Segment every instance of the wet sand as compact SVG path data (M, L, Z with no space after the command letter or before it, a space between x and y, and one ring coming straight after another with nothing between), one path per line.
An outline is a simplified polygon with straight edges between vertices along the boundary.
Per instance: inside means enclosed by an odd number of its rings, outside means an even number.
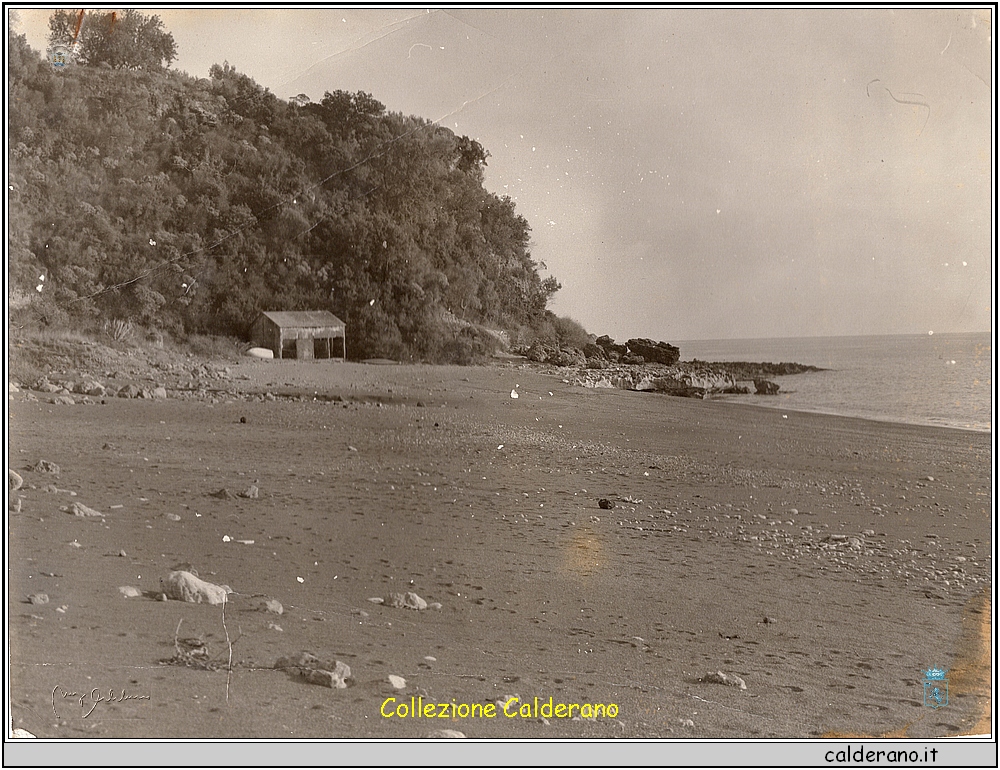
M53 738L415 738L446 727L476 738L814 738L824 736L948 736L990 729L991 434L900 425L621 391L589 390L515 364L469 368L251 361L237 366L216 403L173 397L161 402L108 398L105 404L61 405L10 395L10 466L24 477L20 511L8 513L11 700L13 726ZM383 717L412 697L423 703L523 703L616 704L617 715L586 719L504 716L446 719ZM225 608L151 598L178 564L235 591ZM311 685L273 668L276 659L304 651L351 666L346 690ZM162 663L175 655L175 638L202 637L214 670ZM933 665L948 670L949 704L935 710L924 705L923 671ZM409 590L442 608L417 611L374 604L369 599ZM77 501L106 515L88 520L59 510ZM223 487L237 493L256 481L259 499L213 497ZM718 671L745 681L746 690L704 679ZM60 465L59 476L25 469L41 459ZM257 609L263 597L281 601L281 616ZM124 599L119 586L134 586L150 595ZM37 592L50 597L45 605L25 602ZM388 676L404 677L405 689L393 689ZM273 394L274 401L234 393Z

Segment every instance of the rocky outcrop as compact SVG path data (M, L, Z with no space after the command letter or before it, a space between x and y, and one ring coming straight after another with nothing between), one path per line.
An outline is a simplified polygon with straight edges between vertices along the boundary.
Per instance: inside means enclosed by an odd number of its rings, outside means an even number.
M649 339L639 338L628 340L627 347L630 353L635 356L640 356L647 362L670 366L678 362L680 358L680 349L665 342L655 342Z
M598 348L604 352L604 356L610 360L617 361L628 352L626 346L616 344L610 336L604 335L597 338L595 343Z
M638 391L657 392L675 396L702 398L725 394L761 394L772 395L778 393L778 387L775 383L764 380L737 380L730 374L712 365L683 362L669 367L637 366L632 367L608 362L606 368L600 370L588 369L578 371L574 378L574 384L592 388L613 388Z
M583 352L576 348L563 348L536 341L525 353L529 361L557 366L586 366L586 357Z

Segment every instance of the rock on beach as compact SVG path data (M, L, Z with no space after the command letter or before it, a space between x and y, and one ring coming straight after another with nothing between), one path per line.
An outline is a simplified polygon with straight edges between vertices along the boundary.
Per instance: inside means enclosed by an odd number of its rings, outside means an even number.
M283 670L307 683L338 689L344 689L348 687L346 680L351 677L351 668L340 661L324 661L309 652L301 652L293 655L279 658L273 666L278 670Z
M166 579L161 582L163 592L167 598L192 603L204 603L214 605L224 604L231 590L226 586L219 586L200 579L188 571L173 571Z
M424 599L412 592L404 593L392 593L385 602L394 608L420 610L427 609L428 605Z

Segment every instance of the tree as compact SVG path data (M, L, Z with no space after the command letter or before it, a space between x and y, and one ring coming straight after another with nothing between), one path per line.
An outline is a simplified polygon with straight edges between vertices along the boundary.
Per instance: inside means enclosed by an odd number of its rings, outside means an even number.
M49 19L49 45L77 46L76 59L80 64L91 65L106 64L117 69L140 70L157 70L170 65L176 57L176 45L171 33L166 32L158 15L146 16L133 8L121 12L74 12L63 10L56 11Z

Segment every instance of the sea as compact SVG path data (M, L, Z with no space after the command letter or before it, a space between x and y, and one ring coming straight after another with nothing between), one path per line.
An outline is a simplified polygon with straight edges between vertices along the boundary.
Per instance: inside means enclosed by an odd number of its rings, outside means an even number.
M792 362L820 367L825 371L770 378L781 387L778 396L737 395L723 397L729 400L788 410L824 413L883 421L991 432L993 421L993 359L990 333L975 333L722 340L697 340L673 343L680 347L681 360L771 362Z

